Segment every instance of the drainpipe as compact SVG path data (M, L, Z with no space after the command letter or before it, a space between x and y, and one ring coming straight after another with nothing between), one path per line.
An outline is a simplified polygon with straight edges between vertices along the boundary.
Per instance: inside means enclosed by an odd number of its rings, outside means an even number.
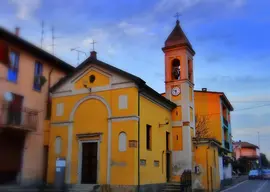
M137 191L139 192L140 190L140 94L142 91L139 87L138 96L138 184Z
M51 115L48 115L48 106L51 104L50 101L51 103L50 98L50 89L51 79L51 75L54 69L55 68L51 68L50 73L49 71L48 82L48 86L47 101L47 109L46 114L47 112L46 117L46 119L49 120L50 119L49 116Z
M208 149L210 148L208 144L208 147L206 149L206 166L207 170L206 168L207 172L207 189L209 192L209 175L208 162Z

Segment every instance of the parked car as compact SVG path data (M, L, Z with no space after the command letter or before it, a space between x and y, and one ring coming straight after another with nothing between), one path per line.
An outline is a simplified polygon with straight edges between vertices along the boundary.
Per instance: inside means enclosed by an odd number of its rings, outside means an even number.
M263 169L262 172L262 179L270 179L270 169Z
M257 170L250 170L249 175L248 173L248 177L251 181L251 179L262 179L262 175L261 171Z

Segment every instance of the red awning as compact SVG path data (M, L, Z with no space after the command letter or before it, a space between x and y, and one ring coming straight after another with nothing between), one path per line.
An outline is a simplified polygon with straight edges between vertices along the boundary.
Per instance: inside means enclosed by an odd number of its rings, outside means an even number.
M9 50L8 44L4 41L2 40L0 40L0 63L2 63L8 67L10 66Z

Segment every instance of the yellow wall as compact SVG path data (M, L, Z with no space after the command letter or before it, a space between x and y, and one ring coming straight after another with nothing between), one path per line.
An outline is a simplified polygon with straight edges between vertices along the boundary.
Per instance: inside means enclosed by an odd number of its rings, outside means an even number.
M215 190L219 189L220 185L219 166L218 151L217 147L209 145L210 144L200 144L202 145L197 145L197 147L195 147L195 157L196 165L198 165L200 169L200 173L198 174L194 174L194 180L198 180L201 185L196 186L196 187L204 189L209 189L209 190L213 189Z
M173 110L172 115L172 121L181 121L182 119L182 107L180 106L178 106Z
M183 144L182 131L182 127L173 127L172 129L173 145L173 151L182 150L183 150Z
M212 137L216 139L220 142L222 143L222 130L221 126L222 126L220 111L220 95L218 94L203 92L194 92L195 96L195 114L198 116L205 116L207 117L209 122L208 123L209 131Z
M140 166L140 178L141 184L162 183L166 182L166 131L170 132L170 137L172 136L171 131L171 124L159 127L159 123L165 123L165 119L169 119L171 122L171 112L168 110L155 104L144 97L140 96L140 114L141 118L140 125L140 139L141 137L140 144L141 142L140 149L140 159L146 159L146 166ZM152 149L147 151L146 147L146 125L148 124L152 126ZM154 160L159 161L159 167L154 167ZM171 149L171 142L170 147Z
M100 143L99 164L98 173L98 182L101 184L105 184L107 175L108 133L108 111L105 105L100 101L95 99L91 99L83 102L77 109L74 116L72 143L71 172L71 183L77 183L78 181L77 175L78 169L78 148L79 150L77 135L83 133L102 133L102 140ZM133 185L137 183L137 148L130 148L128 144L129 140L137 140L137 133L138 121L134 120L117 121L117 122L112 121L112 151L111 180L111 184L120 185ZM95 93L93 95L102 96L111 108L112 117L116 117L138 115L138 92L137 88L126 88L122 89L109 90ZM44 144L49 143L49 152L48 175L47 179L50 184L54 181L55 164L56 157L54 147L55 138L60 135L63 143L61 156L68 158L67 157L67 147L68 139L67 135L68 127L50 126L49 137L45 139ZM53 98L52 103L52 114L51 123L70 121L70 115L76 103L81 99L89 95L90 94L79 94L77 95ZM127 150L124 152L119 152L118 147L118 136L123 130L127 136ZM118 109L118 100L120 95L128 95L128 109ZM98 86L106 84L106 78L102 79L104 76L98 73L95 73L97 83L96 86ZM59 102L64 104L64 112L62 116L56 116L56 106ZM86 76L89 76L89 72Z
M138 148L130 148L128 142L127 145L127 151L125 152L119 152L118 147L118 136L120 132L124 131L127 135L127 142L130 140L136 140L137 142L138 131L137 133L138 127L138 122L136 121L123 121L121 122L113 122L112 129L113 127L112 138L112 164L113 164L111 168L111 183L117 185L132 185L137 184L138 172L137 156ZM127 165L125 166L120 166L119 163L124 163Z
M68 127L66 126L58 126L54 127L52 126L50 127L49 138L50 136L49 143L49 152L48 163L47 178L47 182L49 183L53 183L55 178L55 168L56 158L61 157L65 157L67 156L68 144L67 135L68 137ZM61 137L62 141L61 148L61 152L58 156L55 152L55 141L56 137Z

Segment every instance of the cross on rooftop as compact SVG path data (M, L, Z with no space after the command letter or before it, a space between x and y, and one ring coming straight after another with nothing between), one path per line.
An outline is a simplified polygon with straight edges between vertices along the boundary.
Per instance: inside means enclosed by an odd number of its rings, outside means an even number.
M179 17L182 15L178 12L177 12L174 17L176 17L177 20L179 20Z
M93 52L94 50L94 46L96 42L97 44L97 42L93 40L90 44L94 45L93 46Z

